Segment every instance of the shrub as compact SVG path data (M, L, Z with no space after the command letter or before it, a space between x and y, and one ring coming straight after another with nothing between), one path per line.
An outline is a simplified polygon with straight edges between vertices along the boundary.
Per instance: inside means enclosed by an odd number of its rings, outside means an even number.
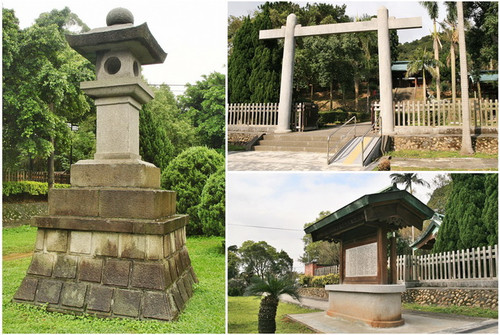
M323 287L326 285L334 284L338 284L339 282L339 274L327 274L329 275L317 276L313 277L311 281L311 285L314 287Z
M299 278L299 284L304 287L307 287L311 285L311 281L313 278L313 276L307 275L300 275Z
M228 287L228 296L243 296L245 290L248 285L244 279L240 279L234 278L229 280L227 285Z
M48 195L48 183L39 182L31 181L18 181L16 182L3 182L3 196L6 197L16 195L30 195L34 196L41 195ZM67 188L71 186L68 184L54 184L54 188Z
M318 124L321 126L332 123L344 123L348 120L354 116L356 116L357 122L362 122L370 120L371 115L363 112L344 111L341 109L336 109L332 111L322 112L319 113L319 117Z
M190 218L190 222L187 227L187 235L202 235L202 226L198 214L198 207L200 203L202 191L208 178L220 168L224 166L224 157L212 149L205 147L193 147L185 150L170 162L167 167L162 173L161 182L162 188L177 191L177 213L189 214Z
M224 169L219 169L216 173L212 174L208 179L202 191L200 204L198 210L198 214L204 235L211 236L224 236L225 230L225 173Z

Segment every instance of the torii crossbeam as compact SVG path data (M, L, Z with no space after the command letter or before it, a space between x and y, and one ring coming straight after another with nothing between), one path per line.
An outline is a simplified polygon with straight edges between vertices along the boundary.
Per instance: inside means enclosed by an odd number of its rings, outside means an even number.
M394 118L392 108L392 86L389 29L401 29L422 28L422 17L417 17L397 19L393 17L388 18L388 10L384 7L380 7L375 18L370 21L354 22L302 27L296 24L296 14L290 14L287 18L286 26L279 29L263 30L259 31L259 39L269 39L284 38L284 45L278 119L278 125L275 132L280 133L290 132L290 122L292 98L295 37L358 32L378 31L379 74L380 94L380 103L383 135L388 135L394 133Z

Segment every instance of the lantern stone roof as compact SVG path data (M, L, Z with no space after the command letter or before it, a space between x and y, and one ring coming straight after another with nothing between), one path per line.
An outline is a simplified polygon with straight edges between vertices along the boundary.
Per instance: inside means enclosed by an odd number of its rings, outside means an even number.
M384 225L389 231L392 231L409 226L413 226L421 230L423 221L430 218L434 215L434 211L421 202L421 201L405 190L400 190L394 185L374 194L365 195L338 210L313 224L305 229L305 233L311 234L313 241L326 240L333 241L352 240L363 236L375 234L377 227Z
M130 50L142 65L163 63L167 55L163 50L151 33L146 23L136 26L131 23L122 23L100 28L93 29L85 33L74 35L66 35L66 39L71 47L90 61L95 63L97 53L112 50Z

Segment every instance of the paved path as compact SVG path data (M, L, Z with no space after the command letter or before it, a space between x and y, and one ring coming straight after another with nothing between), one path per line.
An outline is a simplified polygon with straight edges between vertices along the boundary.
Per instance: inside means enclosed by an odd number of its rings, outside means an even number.
M325 300L308 298L304 297L298 302L289 296L283 296L279 299L285 302L298 304L303 307L324 310L321 312L315 313L297 314L289 315L290 319L304 324L308 327L320 333L428 333L491 333L498 334L498 319L479 318L456 315L403 310L403 317L406 323L402 326L393 328L373 328L361 323L351 322L340 319L327 316L324 311L328 308L328 302Z
M376 166L376 162L364 167L353 165L345 166L327 165L326 160L326 154L314 153L275 151L246 151L244 152L228 152L227 158L229 171L372 171ZM430 158L426 159L420 158L393 158L391 161L391 167L396 171L398 167L403 168L420 168L434 170L458 170L462 171L498 169L498 159L466 158Z

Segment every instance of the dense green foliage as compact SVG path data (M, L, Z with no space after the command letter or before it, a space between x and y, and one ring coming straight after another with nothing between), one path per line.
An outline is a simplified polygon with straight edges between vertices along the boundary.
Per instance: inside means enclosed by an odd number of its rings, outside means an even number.
M203 75L203 81L197 81L195 85L188 84L184 95L179 98L180 109L193 127L194 127L198 145L203 145L217 150L224 154L225 134L225 76L220 73L214 72L209 75Z
M93 65L69 47L64 36L70 27L79 28L83 31L88 28L79 21L76 15L66 8L41 15L31 27L21 30L13 11L3 8L4 29L3 39L8 42L3 44L4 59L3 78L3 129L4 167L15 167L35 159L48 159L57 147L69 147L69 128L66 123L76 124L86 119L92 109L92 104L79 88L79 82L94 79Z
M230 258L232 270L228 272L235 277L239 276L249 281L255 276L264 279L267 275L272 274L276 276L284 276L290 274L293 268L293 259L283 250L278 252L275 248L264 241L256 242L249 240L242 243L241 247L231 246L228 250L234 254ZM227 277L230 279L234 277Z
M258 329L257 325L258 321L258 312L260 300L260 297L228 297L228 333L243 333L243 334L258 333ZM276 333L287 334L304 334L313 333L315 332L300 323L292 322L286 318L286 314L294 314L319 312L319 310L304 308L294 304L285 303L281 303L278 307L276 318Z
M339 253L340 251L338 243L331 242L325 241L319 241L313 242L310 234L305 234L302 240L304 244L304 254L300 257L300 261L306 264L315 261L320 264L329 265L334 265L339 264ZM303 226L306 228L323 218L331 214L331 211L321 211L315 221L307 223Z
M265 40L258 40L259 30L279 28L285 24L288 14L295 13L298 25L307 26L324 24L350 22L354 20L346 15L346 5L314 4L299 5L291 2L266 2L250 17L229 17L228 41L230 46L228 64L228 100L232 103L246 103L277 102L279 98L279 87L283 42L275 39ZM376 32L342 34L299 38L295 39L296 47L294 74L294 99L298 101L311 100L314 91L329 91L331 102L334 94L339 94L344 98L347 93L354 95L357 109L359 107L357 99L363 82L366 91L370 94L370 79L377 77L377 57ZM398 39L396 32L391 32L391 43L392 55L396 60ZM365 15L356 20L371 20L370 16Z
M357 122L365 122L370 120L370 115L365 113L359 112L344 111L341 109L335 109L337 110L323 112L319 112L319 116L318 125L323 126L329 124L344 123L354 116L356 116Z
M339 284L339 274L329 274L325 275L319 276L314 276L311 280L311 286L314 287L319 287L324 288L325 285L338 284Z
M48 195L48 183L29 181L20 181L18 182L2 182L2 193L4 197L15 195L24 194L37 196L36 195ZM54 184L54 188L67 188L71 186L67 184Z
M200 205L198 209L198 215L200 219L204 235L211 236L224 236L225 232L225 173L224 169L220 169L210 176L204 186L201 195Z
M201 200L201 195L206 182L211 175L224 166L224 157L213 149L205 147L192 147L184 151L175 158L168 164L167 168L163 170L161 178L161 184L163 189L173 190L177 192L177 213L189 214L190 218L190 223L187 227L187 231L188 235L200 235L203 231L202 225L198 214L198 210Z
M427 206L436 212L440 214L445 214L445 208L449 198L452 188L452 183L451 178L447 175L438 175L433 181L435 188L428 202L427 201Z
M452 174L451 177L453 183L451 193L446 205L445 216L437 237L433 250L435 252L440 252L480 247L488 245L492 242L496 242L498 237L496 227L498 224L497 216L492 212L498 212L498 201L497 194L498 190L497 177L485 174Z
M30 261L29 257L17 260L3 261L3 333L73 333L82 334L91 331L97 333L155 333L159 334L172 333L199 333L212 334L225 332L225 257L220 247L222 239L218 237L188 237L187 246L194 270L200 282L194 286L194 294L177 320L172 322L166 322L126 319L109 319L86 315L77 316L46 311L44 307L40 307L12 302L12 298L24 277ZM25 226L3 230L4 252L6 245L10 253L19 253L32 249L35 242L36 228Z

